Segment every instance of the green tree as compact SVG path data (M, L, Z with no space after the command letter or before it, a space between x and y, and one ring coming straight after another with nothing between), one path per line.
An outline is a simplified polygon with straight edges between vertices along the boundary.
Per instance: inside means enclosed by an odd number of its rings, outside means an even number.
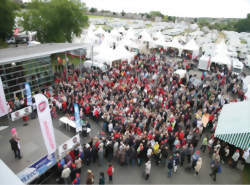
M248 15L247 13L247 17L246 19L242 19L238 21L235 25L235 27L236 31L241 32L250 32L250 12Z
M96 13L98 11L97 8L91 8L89 11L89 12L94 13Z
M147 19L151 19L153 17L149 14L147 13L145 14Z
M123 11L121 13L122 16L125 16L126 13Z
M0 5L0 40L4 41L13 34L13 29L15 22L15 11L18 7L18 5L14 2L10 0L1 0Z
M175 22L176 18L177 17L172 16L168 16L168 20L171 22Z
M85 5L78 0L51 0L46 2L38 0L33 0L28 6L25 12L23 12L23 19L22 24L25 30L37 31L37 36L39 41L43 43L46 42L67 42L65 41L71 42L73 35L79 36L82 32L82 28L88 25L88 17L84 14L86 10Z
M164 15L159 11L152 11L149 13L151 16L152 17L162 17L162 19Z

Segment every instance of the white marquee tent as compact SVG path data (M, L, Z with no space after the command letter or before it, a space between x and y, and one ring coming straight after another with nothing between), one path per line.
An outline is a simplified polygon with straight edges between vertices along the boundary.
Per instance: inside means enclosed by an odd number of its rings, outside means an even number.
M199 50L200 48L199 47L193 39L191 39L187 44L183 46L184 51L185 50L192 51L192 57L197 57L199 54Z

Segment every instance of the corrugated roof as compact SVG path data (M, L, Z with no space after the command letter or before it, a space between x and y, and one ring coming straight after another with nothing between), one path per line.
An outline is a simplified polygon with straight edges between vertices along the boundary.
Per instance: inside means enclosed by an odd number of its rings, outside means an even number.
M86 50L89 46L85 44L81 44L63 43L50 43L48 44L41 44L34 46L21 46L13 48L10 48L0 49L0 65L3 64L14 62L18 62L28 60L45 56L48 56L55 53L61 53L67 51L76 50L82 48L86 48Z
M216 130L215 135L222 134L226 134L245 133L250 133L250 101L244 101L242 102L232 103L224 105L221 112L218 120L218 124Z

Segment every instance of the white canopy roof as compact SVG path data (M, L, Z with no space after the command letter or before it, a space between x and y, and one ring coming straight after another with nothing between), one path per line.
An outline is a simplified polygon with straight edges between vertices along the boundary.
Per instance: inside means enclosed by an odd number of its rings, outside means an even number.
M129 39L126 38L126 37L121 41L120 41L119 45L128 46L126 47L132 48L139 49L140 47L137 43Z
M84 43L90 43L88 44L98 43L100 39L96 36L94 35L92 31L88 31L86 37L84 39Z
M96 35L104 35L106 33L100 25L98 28L94 33Z
M125 49L124 45L119 45L114 51L113 53L113 57L117 60L121 59L122 60L126 60L130 59L135 56L135 54L130 52L129 51Z
M214 63L221 65L227 65L229 68L231 65L231 61L229 57L227 55L223 54L217 54L217 55L211 58L211 62Z
M170 47L179 49L183 49L183 47L179 42L177 38L176 37L171 41L173 42L167 42L167 47Z
M149 34L146 30L143 30L140 34L142 38L140 39L143 41L149 42L153 42L153 40Z
M126 31L124 27L123 26L119 28L118 31L118 32L123 33Z
M154 37L158 39L159 40L165 40L164 37L164 36L160 31L156 31L158 32L155 32Z
M134 40L135 40L139 37L137 37L135 32L134 29L130 28L127 32L124 38Z
M113 29L110 34L112 36L117 38L121 36L118 30L117 29Z
M120 45L114 50L109 48L105 50L102 50L98 55L94 57L94 60L99 61L104 61L111 65L113 61L120 60L129 60L136 55L134 54L136 53L132 53L126 50L124 46Z
M184 78L186 74L186 70L181 69L177 69L174 73L179 75L181 77L179 78Z
M101 45L100 45L96 47L94 47L94 52L101 53L104 51L110 50L111 48L110 47L110 43L105 40L104 40Z
M185 45L184 45L183 49L191 51L199 51L199 47L193 39L192 39Z

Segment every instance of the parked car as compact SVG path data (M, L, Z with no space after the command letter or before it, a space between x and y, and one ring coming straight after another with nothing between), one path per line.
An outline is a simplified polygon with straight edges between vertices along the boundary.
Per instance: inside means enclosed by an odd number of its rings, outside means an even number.
M86 70L90 71L88 70L101 70L102 72L106 72L108 68L107 67L105 64L94 61L93 62L90 60L88 60L84 62L83 66Z

